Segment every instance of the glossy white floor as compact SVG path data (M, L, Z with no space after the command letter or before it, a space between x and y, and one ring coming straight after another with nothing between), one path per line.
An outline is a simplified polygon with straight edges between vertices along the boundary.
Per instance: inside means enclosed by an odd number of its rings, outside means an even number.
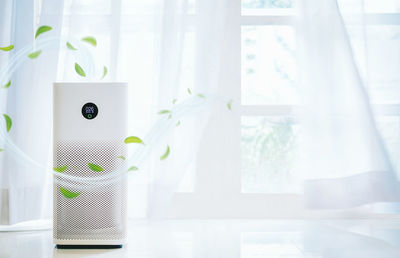
M400 257L400 220L340 220L318 221L277 220L174 220L161 222L137 221L129 221L129 231L128 244L121 249L109 250L61 250L55 249L52 240L52 232L48 230L29 232L0 232L0 258L27 258L70 257L102 257L173 258L233 258L240 257L244 258L279 257L289 258L294 257L305 257L314 258L318 257L341 258Z

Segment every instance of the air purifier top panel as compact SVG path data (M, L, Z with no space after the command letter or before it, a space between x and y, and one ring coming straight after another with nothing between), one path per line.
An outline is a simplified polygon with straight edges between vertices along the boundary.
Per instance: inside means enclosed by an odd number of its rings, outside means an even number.
M54 83L54 126L54 139L65 141L95 141L100 140L105 141L119 139L123 140L126 136L126 124L127 105L126 101L127 91L127 83L63 83Z

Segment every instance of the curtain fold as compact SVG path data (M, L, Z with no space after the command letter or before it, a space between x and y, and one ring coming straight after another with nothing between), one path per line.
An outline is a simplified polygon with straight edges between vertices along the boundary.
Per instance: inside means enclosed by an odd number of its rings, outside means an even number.
M58 60L58 46L47 49L42 49L41 59L31 60L26 57L24 61L15 72L9 74L11 82L11 86L7 91L7 102L2 104L4 113L12 119L12 126L8 135L15 145L38 163L45 165L50 164L51 156L51 139L52 125L51 121L52 113L52 82L56 81ZM11 151L7 151L8 145L3 153L1 171L2 203L1 207L3 224L13 224L24 221L51 217L50 204L50 174L41 167L36 167L17 156ZM32 51L36 51L34 41L34 34L37 28L41 25L51 24L52 29L48 34L56 37L60 35L62 21L63 1L55 2L44 0L39 18L34 1L2 1L2 7L8 7L11 14L9 22L2 23L0 31L5 32L9 31L9 35L5 35L9 42L3 42L16 46L10 54L10 58L17 54L24 47L31 45Z
M175 105L171 103L176 99L178 103L186 100L203 103L203 107L197 110L195 109L188 115L177 121L178 125L165 137L156 155L162 154L166 145L170 146L171 153L167 160L158 163L159 157L155 156L152 160L155 160L150 183L148 205L148 217L153 218L164 218L168 216L174 194L180 189L183 179L187 178L186 185L192 185L186 191L194 191L196 182L201 176L201 172L204 168L203 159L210 154L210 146L203 146L211 141L209 131L213 125L210 121L216 118L222 118L218 106L219 105L226 109L221 103L216 104L216 99L220 98L221 90L221 70L225 69L220 64L226 42L226 33L225 26L229 26L227 22L226 11L229 7L229 1L222 0L218 2L207 0L196 3L196 15L189 24L190 11L188 1L164 1L163 36L161 41L160 62L158 88L158 108L161 110ZM212 158L209 163L216 170L216 162ZM218 142L214 142L214 146L217 151Z
M299 34L301 45L300 53L301 57L301 87L304 98L304 104L301 116L304 133L301 143L301 152L304 153L303 168L300 173L304 180L304 190L307 207L316 208L348 208L375 202L391 202L400 200L399 184L394 170L380 134L377 128L366 83L361 76L360 68L357 64L353 49L360 45L352 45L341 11L336 0L323 1L304 0L299 25ZM362 17L362 1L358 7L350 13L345 13L354 17ZM363 19L359 21L352 19L350 26L357 26L363 30L367 29Z

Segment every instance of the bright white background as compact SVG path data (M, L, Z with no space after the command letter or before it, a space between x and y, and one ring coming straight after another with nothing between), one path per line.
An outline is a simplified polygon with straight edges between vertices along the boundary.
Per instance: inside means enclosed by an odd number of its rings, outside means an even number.
M126 81L130 83L129 103L130 119L129 134L143 137L159 117L158 110L171 108L173 99L180 101L200 93L214 101L202 111L183 118L180 126L167 134L137 173L130 177L130 216L135 218L152 217L197 218L299 218L381 216L370 203L389 199L379 198L343 209L327 210L309 210L304 205L303 182L308 179L346 177L377 169L394 174L399 168L400 127L399 118L399 42L400 7L396 0L377 1L339 0L340 12L335 9L335 1L326 1L327 11L321 2L304 1L308 11L321 10L332 16L332 23L338 30L329 35L330 23L322 20L310 21L312 26L321 25L320 38L309 38L308 51L300 51L304 37L299 19L305 13L298 8L300 2L292 0L161 1L122 0L50 1L36 1L10 7L32 15L31 25L17 35L27 35L25 41L32 42L31 36L37 27L44 24L52 25L54 29L47 35L69 37L78 39L90 35L96 37L99 45L92 50L96 65L96 79L101 77L103 66L107 66L109 71L105 81ZM300 123L298 114L304 95L313 97L314 90L304 90L301 76L314 73L316 79L309 86L321 90L319 76L325 74L348 81L350 86L335 85L335 80L322 92L325 97L334 94L354 97L355 102L327 104L315 102L314 108L302 116L320 121L321 130L309 131ZM35 136L24 142L26 131L15 131L11 136L28 154L39 157L44 164L51 161L50 142L45 142L37 149L32 147L35 140L37 123L23 116L20 110L28 105L19 98L16 89L10 89L10 94L16 100L6 106L10 111L20 115ZM342 122L335 117L328 121L317 119L318 115L329 118L329 111L352 111L354 107L361 110L354 123L363 129L360 142L347 146L339 133L325 126ZM39 87L51 87L50 81L82 81L72 68L76 58L67 52L64 45L53 52L51 71L55 74ZM321 148L311 145L322 139L324 144L319 157L315 157L326 169L305 172L300 162L307 153L299 145ZM29 93L25 97L33 106L44 103L35 114L49 114L51 91L47 88L41 88L43 94ZM343 56L334 61L332 67L349 66L349 73L331 74L327 66L314 66L319 63L329 64L329 51L344 42ZM305 54L312 54L312 48L324 47L325 42L332 42L316 60L311 59L307 65L299 65L298 58ZM34 78L50 77L43 60ZM300 139L311 133L320 133L321 138L305 144ZM167 144L171 146L171 154L165 162L158 161ZM45 139L51 129L43 117L44 132L39 136ZM50 205L42 205L41 215L49 217ZM337 141L339 152L332 151L329 144ZM348 158L339 155L347 149ZM374 112L374 118L367 113L371 108ZM226 107L232 99L232 111ZM30 84L20 82L20 89ZM50 174L46 184L51 185ZM25 73L33 74L27 67ZM345 23L340 25L343 16Z
M77 38L90 35L97 38L98 46L91 49L96 59L96 79L101 77L103 65L110 71L104 81L129 81L130 134L144 137L159 117L158 110L172 108L175 97L178 103L199 93L205 95L208 103L202 110L181 118L181 125L168 132L143 165L129 177L130 218L157 218L153 220L129 220L128 243L123 249L110 251L54 250L51 231L0 233L0 256L9 257L164 257L399 257L398 187L397 176L400 171L400 62L400 3L396 0L341 0L337 11L335 1L329 0L96 0L20 0L4 2L4 9L0 8L0 45L15 43L16 50L33 41L33 34L37 27L44 24L53 25L53 30L46 35ZM22 150L40 162L51 166L51 143L48 139L51 134L51 85L53 81L82 81L73 68L75 58L61 45L41 56L38 63L26 63L23 69L12 77L14 84L8 91L8 103L0 103L13 118L15 127L9 136ZM12 203L14 222L42 218L51 219L51 190L52 176L17 160L7 152L1 153L0 200ZM171 154L165 161L158 160L168 143L171 147ZM0 65L5 63L12 54L0 56ZM156 220L164 217L191 219L187 220ZM195 220L199 218L220 218L216 220ZM8 199L7 191L17 194ZM227 107L232 99L232 111Z

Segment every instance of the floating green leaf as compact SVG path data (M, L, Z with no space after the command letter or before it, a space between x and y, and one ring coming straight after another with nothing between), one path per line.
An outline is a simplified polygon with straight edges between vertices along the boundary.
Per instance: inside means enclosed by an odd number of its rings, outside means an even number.
M63 165L65 166L55 167L52 169L57 172L62 173L66 171L68 167L68 165Z
M123 160L125 160L127 159L123 156L119 156L116 158L119 158Z
M75 70L77 73L78 74L83 77L87 76L86 75L82 67L77 63L75 63Z
M127 137L124 141L124 143L128 144L129 143L135 143L144 144L144 142L138 137L134 136L131 136Z
M7 132L9 132L12 126L12 120L7 114L3 114L4 117L6 122L6 126Z
M52 27L44 25L40 27L39 27L36 32L35 37L35 39L41 34L46 32L52 30Z
M191 90L189 89L191 88L187 88L188 93L191 94L192 94Z
M93 171L96 172L100 172L105 170L100 166L96 164L90 163L88 163L89 168Z
M0 47L0 50L5 51L11 51L14 47L14 45L10 45L6 47Z
M3 152L5 150L1 148L0 147L0 152Z
M168 114L172 112L169 110L161 110L157 113L160 114Z
M168 144L167 147L167 148L165 152L160 158L160 160L164 160L165 159L169 156L170 152L170 148Z
M196 95L201 98L205 98L206 97L202 94L200 93Z
M69 199L75 198L79 196L81 194L77 192L72 192L64 188L60 187L59 190L63 195L65 197Z
M108 70L106 66L104 66L103 69L103 75L101 79L104 79L108 72Z
M135 171L139 169L135 166L131 166L127 171Z
M172 104L175 104L177 101L176 97L174 100L173 98Z
M181 122L179 120L176 124L177 127L180 126Z
M78 50L69 42L67 42L66 45L68 49L76 51L74 50Z
M232 104L233 100L231 100L233 99L229 100L227 104L227 108L230 110L232 110Z
M11 85L11 80L9 80L6 84L1 87L3 88L9 88Z
M83 41L92 45L95 47L97 46L97 42L95 38L90 36L82 38L82 42Z
M30 59L34 59L38 57L42 52L42 50L38 50L38 51L33 52L27 55Z

